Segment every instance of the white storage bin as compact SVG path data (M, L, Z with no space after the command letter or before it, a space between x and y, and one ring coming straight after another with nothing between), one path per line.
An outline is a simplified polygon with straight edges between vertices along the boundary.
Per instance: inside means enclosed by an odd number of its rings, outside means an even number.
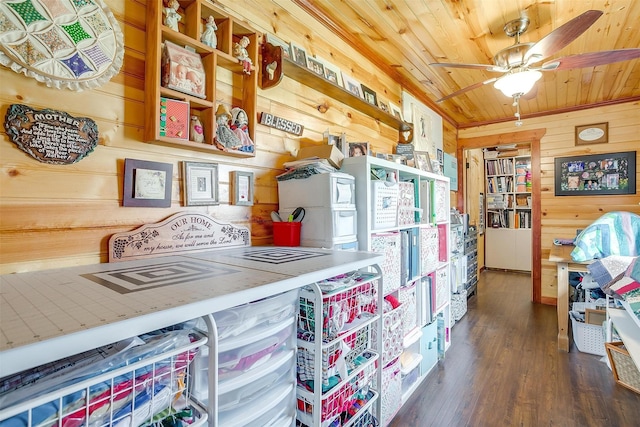
M317 174L304 179L293 179L278 182L278 189L279 205L281 210L286 210L286 208L294 209L299 206L306 208L319 207L342 208L355 208L355 178L349 174L338 173L329 173Z
M318 242L331 242L335 244L350 241L357 240L357 215L355 209L308 208L305 208L305 215L302 222L301 233L301 246L317 247ZM289 211L280 211L280 216L284 218L292 212Z
M221 312L213 313L217 328L219 340L223 340L229 337L237 336L241 334L250 333L251 329L258 328L265 324L272 324L280 322L285 318L294 316L297 309L297 304L298 290L293 290L282 294L238 306Z
M281 383L274 387L270 388L266 394L261 398L254 401L250 407L241 405L233 410L223 411L218 414L218 425L226 427L255 426L268 426L270 421L277 421L284 414L295 411L295 383Z
M405 395L417 381L419 377L420 371L420 366L417 366L408 373L402 375L402 394Z
M218 358L219 367L218 372L218 379L221 385L231 381L243 381L242 378L258 377L285 358L290 357L294 350L294 327L295 323L293 316L281 324L259 330L257 334L251 334L238 340L228 340L221 342L221 348ZM192 363L191 393L195 399L204 405L208 405L208 370L209 364L208 347L203 347Z
M607 354L606 353L604 342L604 331L602 326L589 324L575 320L572 315L570 316L574 341L578 350L582 352L603 356ZM574 311L584 312L585 308L591 308L595 309L595 303L574 303L572 307Z
M295 363L294 350L282 354L282 356L261 367L261 369L255 369L238 377L225 381L221 381L219 385L218 407L220 412L228 411L239 408L249 408L253 406L254 402L265 397L269 394L269 390L276 388L284 384L294 384Z
M277 351L292 347L291 337L294 336L294 329L295 321L292 316L280 324L274 325L268 329L262 330L255 334L248 334L240 339L228 340L219 343L218 365L219 376L227 378L235 376L264 364L272 358Z
M386 181L378 181L371 181L371 192L372 204L371 208L372 228L377 230L396 226L398 217L398 198L399 192L397 183L393 184Z

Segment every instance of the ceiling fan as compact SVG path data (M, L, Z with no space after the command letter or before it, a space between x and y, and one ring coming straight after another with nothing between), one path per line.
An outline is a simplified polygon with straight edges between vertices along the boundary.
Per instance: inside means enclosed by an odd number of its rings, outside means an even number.
M548 61L539 66L533 65L553 55L572 42L589 28L604 12L597 10L589 10L567 22L544 37L536 43L520 43L520 35L526 31L530 22L526 15L505 24L503 29L507 36L516 38L514 44L498 52L493 59L495 65L455 63L431 63L430 66L476 69L505 73L503 76L493 78L467 86L436 101L441 102L469 91L491 83L507 96L513 98L513 105L516 109L516 126L521 126L519 103L520 98L531 90L544 71L566 70L574 68L593 67L631 59L640 58L640 48L619 49L573 55L559 58Z

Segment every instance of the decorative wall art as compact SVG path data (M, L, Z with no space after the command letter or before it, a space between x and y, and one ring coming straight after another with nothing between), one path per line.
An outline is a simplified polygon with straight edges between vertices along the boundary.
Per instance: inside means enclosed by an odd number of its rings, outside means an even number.
M428 152L424 151L414 151L413 156L414 154L415 166L416 168L422 171L429 172L433 172L432 167L430 156Z
M171 207L171 197L173 165L168 163L162 163L132 159L125 159L124 180L123 207Z
M214 163L186 162L182 162L183 170L183 190L184 202L186 206L196 206L219 205L218 192L218 164Z
M324 66L321 62L310 56L308 56L307 59L307 68L314 73L324 78L325 74Z
M135 230L113 234L109 240L109 262L143 259L180 253L197 252L214 249L239 247L251 245L251 234L248 228L227 223L222 223L207 214L195 212L179 212L158 223L143 225Z
M603 143L608 143L608 122L595 124L576 126L575 129L575 145L583 145Z
M254 184L254 176L253 172L231 171L231 190L232 198L231 202L233 205L246 206L253 206Z
M369 155L369 143L367 142L358 142L354 143L349 143L349 157L352 157L365 156Z
M344 87L342 75L340 68L324 59L316 56L316 60L322 63L324 67L324 77L328 80L337 85L341 87Z
M557 158L555 160L555 196L579 196L627 194L636 194L636 169L636 151L630 152L608 153L604 154Z
M291 56L293 61L297 64L305 68L307 67L307 57L306 50L302 46L298 45L291 41Z
M364 95L362 90L361 83L355 79L345 74L342 75L345 89L350 92L354 95L364 100Z
M27 0L14 2L4 1L0 2L0 64L55 88L65 88L76 91L96 88L106 83L119 72L123 61L124 51L123 35L118 23L109 9L102 0Z
M437 159L437 150L432 137L432 127L431 118L427 111L426 111L417 104L413 104L412 109L412 121L414 125L414 144L417 150L429 152L432 159Z
M200 55L166 40L164 43L164 48L162 56L162 86L204 99L206 97L205 92L205 72Z
M92 152L98 143L98 131L96 123L91 119L84 117L74 117L64 112L49 109L37 110L21 104L13 104L8 107L5 122L5 128L8 135L19 148L40 162L52 164L70 164L78 162Z
M361 85L365 101L366 101L370 104L377 106L378 106L377 95L375 91L364 85Z

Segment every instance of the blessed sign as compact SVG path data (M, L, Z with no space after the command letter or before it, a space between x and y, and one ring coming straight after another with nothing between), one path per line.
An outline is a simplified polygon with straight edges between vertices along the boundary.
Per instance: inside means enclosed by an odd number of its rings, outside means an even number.
M304 129L304 126L288 120L264 112L261 113L260 124L268 126L279 130L299 136L301 135Z
M96 123L87 117L76 118L64 112L48 109L36 110L22 104L13 104L8 109L5 122L5 128L12 141L21 149L39 161L52 164L69 164L76 163L94 150L98 141L98 131Z

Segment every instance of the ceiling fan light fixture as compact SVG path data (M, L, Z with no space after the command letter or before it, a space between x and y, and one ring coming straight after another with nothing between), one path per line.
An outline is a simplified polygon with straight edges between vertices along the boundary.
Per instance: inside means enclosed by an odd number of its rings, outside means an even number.
M540 80L542 73L536 70L527 70L508 74L500 78L494 83L494 87L502 92L506 97L513 97L517 95L523 95L529 92L533 87L536 81Z

